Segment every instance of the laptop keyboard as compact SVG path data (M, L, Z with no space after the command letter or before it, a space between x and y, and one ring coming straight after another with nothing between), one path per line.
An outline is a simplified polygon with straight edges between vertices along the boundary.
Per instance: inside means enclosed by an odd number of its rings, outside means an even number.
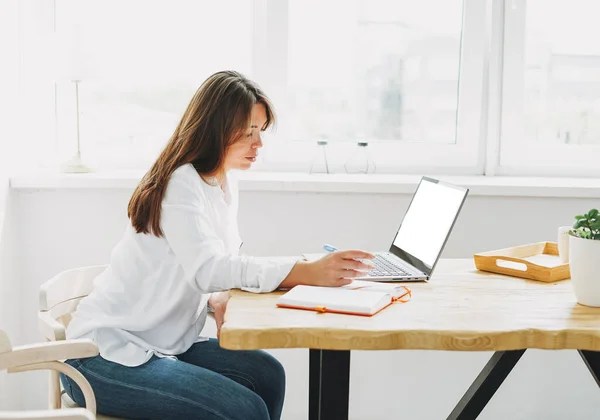
M398 276L413 275L407 271L400 266L401 262L397 263L388 259L381 255L377 254L374 259L368 261L375 267L367 273L367 276L375 277L388 276Z

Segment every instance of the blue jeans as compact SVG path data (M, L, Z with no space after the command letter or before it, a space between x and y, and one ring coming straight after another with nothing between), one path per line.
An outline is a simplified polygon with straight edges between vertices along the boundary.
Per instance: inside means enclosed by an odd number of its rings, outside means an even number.
M108 361L100 356L82 359L74 359L66 361L81 373L91 383L97 402L98 412L105 415L133 419L274 420L280 419L285 393L285 373L283 367L274 357L263 351L232 351L221 348L215 338L205 342L196 343L186 352L177 356L178 360L154 357L141 366L129 367ZM83 394L72 380L61 374L61 381L66 392L79 406L84 406Z

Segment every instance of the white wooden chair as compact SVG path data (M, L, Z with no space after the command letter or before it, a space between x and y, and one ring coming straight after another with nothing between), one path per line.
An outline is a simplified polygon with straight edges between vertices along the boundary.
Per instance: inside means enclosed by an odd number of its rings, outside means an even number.
M106 264L72 269L61 272L40 286L39 299L38 326L45 338L52 342L58 342L66 340L66 328L71 320L71 316L82 298L86 296L92 291L94 279L107 268ZM50 408L58 408L62 407L77 408L77 404L62 390L59 375L56 371L50 373ZM97 414L97 420L115 420L116 418Z
M82 390L86 403L87 409L82 408L63 410L9 411L0 412L0 420L40 420L44 419L65 420L95 420L96 401L91 387L87 380L75 369L61 360L72 358L90 357L98 354L97 346L90 340L72 340L50 343L42 343L12 347L9 339L4 331L0 329L0 371L5 369L10 373L14 373L35 370L49 370L66 374L74 380Z

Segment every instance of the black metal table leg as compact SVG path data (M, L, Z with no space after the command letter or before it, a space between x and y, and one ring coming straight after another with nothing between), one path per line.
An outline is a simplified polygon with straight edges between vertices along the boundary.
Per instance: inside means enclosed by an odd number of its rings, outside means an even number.
M598 385L600 386L600 352L584 350L578 350L578 351L587 367Z
M446 420L467 420L476 419L486 405L503 382L526 350L522 350L504 351L495 352L492 357L472 384Z
M319 350L311 349L309 361L309 420L348 420L350 365L350 351L328 350Z

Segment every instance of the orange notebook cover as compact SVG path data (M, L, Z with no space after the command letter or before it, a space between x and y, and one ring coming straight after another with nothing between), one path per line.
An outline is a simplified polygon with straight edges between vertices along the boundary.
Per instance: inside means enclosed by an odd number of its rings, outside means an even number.
M293 288L279 298L278 307L336 313L353 315L368 316L374 315L395 302L404 302L410 299L411 291L406 287L393 284L378 283L363 281L354 281L349 285L337 288L300 285Z

